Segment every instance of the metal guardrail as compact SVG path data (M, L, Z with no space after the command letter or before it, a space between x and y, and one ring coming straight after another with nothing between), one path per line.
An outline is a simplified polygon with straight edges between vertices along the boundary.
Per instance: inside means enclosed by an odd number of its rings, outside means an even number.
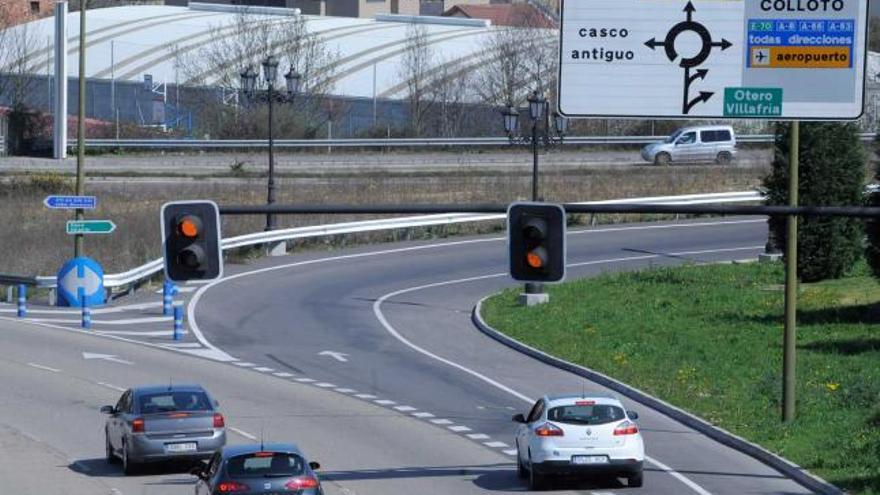
M222 249L226 250L275 242L314 237L367 232L405 228L424 227L461 223L500 220L507 218L502 214L479 214L456 213L450 214L423 215L300 227L271 231L265 231L222 239ZM758 191L741 191L737 192L637 198L575 203L584 205L595 204L603 205L616 204L691 205L750 202L764 201L764 195ZM136 284L162 271L164 263L162 257L125 272L104 275L104 287L110 289ZM54 276L21 277L0 275L0 285L13 284L4 280L29 279L39 288L55 288L57 282Z
M510 145L507 137L479 137L477 138L440 138L346 139L276 139L273 145L278 148L394 148L417 147L474 147L493 146L502 147ZM177 149L247 149L264 148L268 146L267 140L257 139L224 140L176 139L86 139L85 148ZM664 140L669 136L573 136L565 138L563 144L572 146L595 145L643 145ZM772 134L737 135L737 143L772 143L775 138ZM860 138L864 141L870 141L876 138L876 133L863 133ZM74 142L70 147L75 148Z

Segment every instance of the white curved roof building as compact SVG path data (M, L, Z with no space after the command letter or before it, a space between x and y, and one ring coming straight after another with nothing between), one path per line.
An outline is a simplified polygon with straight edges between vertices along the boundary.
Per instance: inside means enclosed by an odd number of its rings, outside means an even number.
M435 55L435 63L448 65L456 70L467 70L485 59L487 38L493 30L488 21L451 18L412 18L405 16L379 16L375 19L316 16L303 16L307 21L308 30L318 36L328 50L338 54L332 67L325 68L332 79L334 94L357 97L399 98L406 95L405 81L401 81L399 66L406 44L408 26L414 20L425 26L428 42ZM133 6L88 10L87 15L87 77L120 81L143 81L144 74L150 74L155 82L186 83L187 77L176 63L175 49L185 56L194 56L210 44L223 43L222 36L235 36L236 7L201 4L188 7L154 6ZM26 30L29 40L26 58L29 73L45 74L53 61L52 41L54 21L51 17L9 29ZM78 73L78 45L79 13L70 13L68 17L68 75L75 78ZM294 9L250 8L247 13L254 18L270 20L299 13ZM246 63L231 53L227 62L232 69ZM213 81L210 73L202 82L210 85Z

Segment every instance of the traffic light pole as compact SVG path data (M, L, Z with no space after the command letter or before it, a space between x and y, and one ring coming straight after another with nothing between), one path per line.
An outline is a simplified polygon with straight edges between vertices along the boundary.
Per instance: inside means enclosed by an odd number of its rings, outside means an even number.
M274 87L274 83L269 80L268 87L268 142L269 164L267 200L267 204L271 206L275 203L274 157L273 115L273 101L274 97L273 93ZM267 213L265 230L270 231L275 229L275 219L273 213Z
M788 215L787 220L785 283L783 362L783 404L782 411L783 421L787 423L793 421L795 417L796 393L796 315L798 282L797 273L797 247L798 217L794 215ZM796 208L798 203L799 171L799 121L793 121L790 130L789 207Z
M538 119L533 119L531 139L533 158L532 181L532 201L539 202L539 178L538 127ZM549 294L545 294L543 284L530 282L525 284L524 289L524 293L521 297L521 302L525 305L530 306L549 302Z

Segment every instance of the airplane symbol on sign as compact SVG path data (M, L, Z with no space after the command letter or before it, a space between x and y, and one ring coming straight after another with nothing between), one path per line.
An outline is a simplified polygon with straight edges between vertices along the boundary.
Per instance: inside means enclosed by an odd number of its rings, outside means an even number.
M757 48L753 50L752 56L754 65L768 65L770 60L769 51L767 48Z

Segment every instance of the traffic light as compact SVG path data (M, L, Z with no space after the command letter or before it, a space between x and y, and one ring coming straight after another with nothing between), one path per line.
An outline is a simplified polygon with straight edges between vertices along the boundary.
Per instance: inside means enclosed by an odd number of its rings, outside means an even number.
M556 204L523 202L511 204L508 210L508 244L510 263L510 274L516 280L527 282L558 282L564 280L566 259L566 216L564 208Z
M223 268L219 215L218 205L211 201L182 201L165 203L161 210L163 252L165 265L165 275L168 280L177 281L217 279L222 276Z

